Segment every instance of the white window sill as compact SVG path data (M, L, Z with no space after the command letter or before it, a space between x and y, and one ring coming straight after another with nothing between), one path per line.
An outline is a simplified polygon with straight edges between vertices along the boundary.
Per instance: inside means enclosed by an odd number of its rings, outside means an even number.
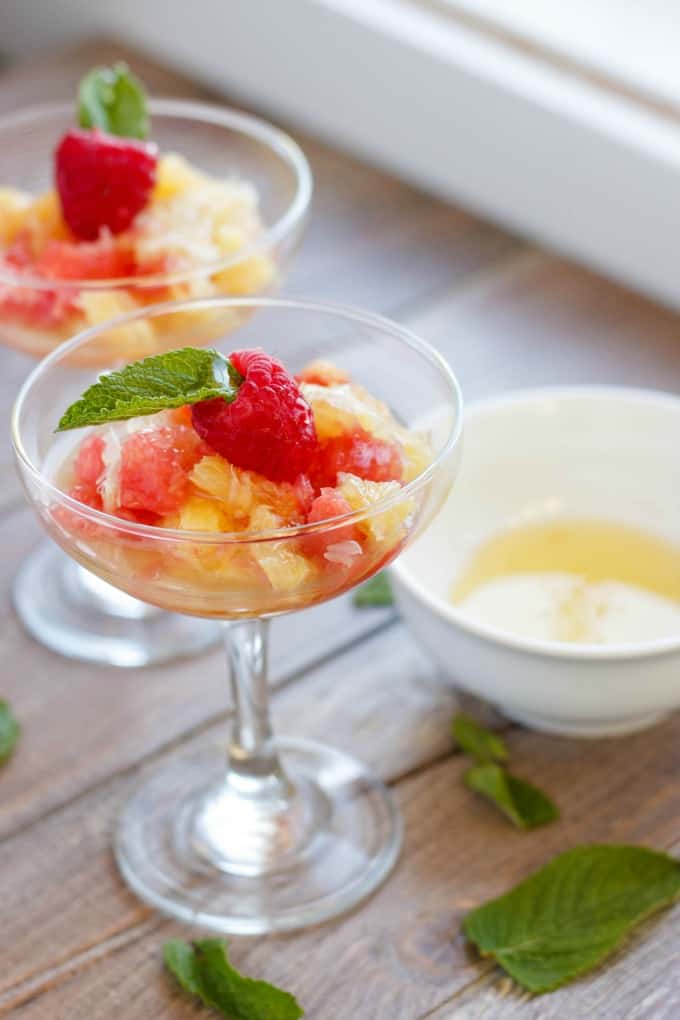
M448 199L457 202L680 308L680 117L672 106L627 82L596 74L537 46L521 46L504 31L491 31L452 10L471 5L460 0L229 0L119 0L116 5L91 5L89 0L70 0L68 18L87 18L89 29L113 30L232 93L240 94L274 116L287 119ZM14 17L32 18L39 0L13 1Z

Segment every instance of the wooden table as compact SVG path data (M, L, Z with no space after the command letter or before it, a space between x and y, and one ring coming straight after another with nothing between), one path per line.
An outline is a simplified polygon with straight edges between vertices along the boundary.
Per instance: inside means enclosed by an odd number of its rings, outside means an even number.
M517 832L461 786L462 761L452 748L448 725L457 698L437 683L437 670L390 611L354 610L346 598L274 625L275 718L282 730L335 743L368 761L391 783L405 818L406 840L399 866L383 888L349 917L301 935L232 940L232 959L246 972L286 986L297 995L311 1020L461 1020L465 1018L668 1019L680 1017L680 909L666 913L605 968L556 994L532 1000L466 948L458 923L471 906L500 893L555 853L583 841L638 841L669 850L680 850L680 714L651 731L623 740L580 742L538 735L501 721L518 771L557 794L563 820L533 834ZM12 573L39 537L14 477L5 440L0 512L2 516L1 693L11 701L24 726L24 738L14 760L0 772L0 1013L22 1020L178 1020L201 1015L164 975L158 953L165 938L188 931L152 913L127 890L117 874L109 845L116 812L146 768L225 728L227 709L222 657L217 651L195 663L141 671L90 668L52 655L25 636L10 607ZM287 290L346 300L396 316L440 347L454 364L468 399L517 386L570 381L628 382L680 391L680 318L559 258L538 251L465 213L424 196L396 180L303 137L317 183L313 218ZM201 94L196 85L114 45L100 44L10 69L0 78L1 110L57 96L70 96L83 69L125 54L157 93ZM1 410L5 416L28 361L2 351Z

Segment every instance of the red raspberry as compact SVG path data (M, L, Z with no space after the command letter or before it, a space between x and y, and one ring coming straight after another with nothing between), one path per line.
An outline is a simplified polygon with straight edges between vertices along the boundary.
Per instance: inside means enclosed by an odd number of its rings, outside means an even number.
M127 229L147 203L155 182L157 159L157 147L152 144L108 135L98 130L72 130L63 137L55 153L56 183L65 220L76 237L83 240L95 240L104 226L116 235Z
M278 361L258 349L234 352L229 360L244 378L235 400L230 404L219 398L195 404L192 409L193 425L200 436L215 450L236 466L258 472L273 481L294 481L302 473L307 472L317 451L318 442L311 408L303 397L295 381Z
M395 443L375 437L361 427L325 440L321 446L315 469L312 474L312 481L318 486L335 486L338 473L343 472L353 474L365 479L377 482L401 480L403 473L403 463L400 449Z

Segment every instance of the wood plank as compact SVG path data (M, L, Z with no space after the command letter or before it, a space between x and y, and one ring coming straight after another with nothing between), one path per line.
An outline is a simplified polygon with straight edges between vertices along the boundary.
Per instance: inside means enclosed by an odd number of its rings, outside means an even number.
M4 946L0 993L35 974L48 969L143 921L149 913L124 887L110 859L111 826L121 803L140 779L138 769L125 776L117 776L0 845L0 874L5 925L0 941ZM416 646L403 627L394 625L274 695L275 719L283 732L329 742L356 754L387 778L393 780L450 751L449 721L457 700L451 690L432 685L438 671ZM188 744L226 740L226 719L222 719ZM45 730L26 741L7 773L40 746ZM84 703L79 715L84 730L91 725ZM88 785L94 766L87 757L80 766L88 772ZM168 754L152 756L162 760L178 753L177 747ZM122 736L125 730L117 725L112 732Z
M680 391L680 316L561 259L537 252L530 252L480 272L471 286L439 296L411 318L410 327L439 346L456 370L467 401L514 389L538 386L580 383L630 385Z
M62 658L34 642L18 623L10 605L10 587L14 572L39 537L39 527L29 510L23 510L2 521L4 569L0 583L0 672L3 696L10 701L25 730L20 751L3 770L0 807L0 838L118 772L130 768L143 758L224 716L229 705L224 656L221 648L191 663L183 662L156 668L134 669L99 668ZM278 685L383 625L393 614L388 610L355 610L349 596L272 622L272 681Z
M677 718L649 735L589 745L512 732L517 771L562 791L563 821L533 835L515 833L460 787L461 763L454 758L425 769L446 753L452 697L430 689L433 668L396 627L276 694L277 715L304 734L322 736L354 750L396 780L409 827L406 855L396 875L366 907L338 924L284 939L234 940L234 959L246 969L289 986L299 994L311 1017L411 1018L459 1008L451 996L460 992L461 1018L496 1005L498 976L465 952L456 930L459 917L475 903L496 894L560 849L584 839L632 839L678 846ZM5 591L0 600L0 669L12 682L12 698L28 727L16 760L3 772L1 817L19 831L0 848L0 882L8 925L0 938L3 965L1 1010L23 1018L106 1020L123 1009L126 1018L193 1014L160 973L157 946L173 926L154 919L125 891L114 869L108 846L115 811L136 778L135 767L143 758L178 753L174 745L215 735L226 716L220 659L209 655L186 681L186 667L124 674L67 664L18 636ZM620 381L679 388L678 317L557 259L536 254L523 255L505 235L304 138L318 180L314 218L288 287L399 313L447 352L472 397L520 385L573 381ZM599 977L606 983L591 995L583 983L560 993L561 1015L596 1015L601 1002L634 1008L636 1017L655 1016L655 975L671 1005L679 1000L669 945L678 939L676 910L651 930L659 966L648 960L646 939ZM71 91L83 69L120 51L110 46L34 64L1 80L0 108ZM310 633L322 651L343 626L330 605L315 611L329 616L283 620L276 659L283 678L307 664ZM3 521L5 565L21 557L36 534L27 511ZM188 95L185 80L146 63L142 72L154 90ZM15 387L25 368L4 352L0 398ZM372 629L375 617L352 613L345 602L342 643L352 639L356 627ZM508 997L501 1008L526 1009L523 999ZM444 285L447 293L432 302L428 296Z
M470 991L469 1009L453 1016L481 1016L469 986L490 970L466 946L460 932L460 919L475 905L502 892L564 848L585 841L632 841L668 848L679 846L680 789L675 779L680 761L680 714L657 728L651 741L647 732L620 741L578 742L511 730L509 740L515 770L557 795L563 820L532 834L514 830L486 804L462 788L461 775L467 764L456 754L399 782L397 793L406 821L406 846L400 865L386 885L359 911L333 924L293 936L232 940L233 958L246 971L287 986L299 996L310 1020L355 1016L368 1020L423 1017L440 1007L457 992ZM145 913L127 931L121 926L132 918L130 899L111 876L105 849L107 823L127 781L116 780L92 802L90 797L33 829L34 845L56 847L57 872L50 871L50 853L43 853L43 881L47 896L56 899L58 888L69 888L71 895L57 901L60 914L59 949L53 948L53 961L66 945L82 954L47 974L50 991L41 995L41 979L11 988L0 1002L21 1020L53 1020L62 1017L106 1020L124 1005L126 1020L161 1015L169 1020L186 1015L187 1005L164 977L159 962L159 946L172 933L189 931L168 922L149 932ZM660 975L670 1002L680 994L680 971L673 963L680 934L680 907L662 915L651 930L665 962L646 978L647 942L639 939L608 968L610 1016L622 1016L634 973L642 987L636 1004L653 993L654 974ZM37 884L30 870L33 853L22 853L19 836L12 853L13 864L26 857L26 872L16 884L24 896L8 910L15 976L26 971L26 945L35 954L31 931L48 920L33 905L28 919L25 901ZM93 911L106 919L100 930L116 930L109 957L101 958L104 946L92 954ZM372 738L361 751L375 760L391 748L407 749L407 729L378 745ZM561 1016L596 1016L573 1007L585 986L578 983L561 992ZM343 726L343 745L357 749L349 708L356 702L348 689L341 716L334 719ZM68 848L60 852L56 833L71 833L81 824L82 840L73 850L78 859L70 865ZM291 688L276 697L283 716L296 701L301 688ZM83 860L94 861L81 883L74 876ZM88 891L85 910L77 902ZM406 724L411 712L397 712Z

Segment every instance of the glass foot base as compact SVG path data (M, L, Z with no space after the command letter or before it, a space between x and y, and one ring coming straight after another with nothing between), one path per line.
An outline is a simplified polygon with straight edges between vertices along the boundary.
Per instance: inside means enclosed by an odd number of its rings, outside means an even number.
M227 859L215 860L205 850L200 823L206 802L210 802L225 777L225 747L207 747L169 763L146 780L124 808L118 828L115 851L123 877L138 896L166 914L216 932L245 935L298 929L325 921L350 909L372 892L388 874L397 859L402 839L401 820L388 789L358 761L336 750L307 741L281 740L275 742L286 774L300 794L290 805L291 827L281 815L267 866L248 876L240 861L229 872ZM235 811L232 832L225 817L225 843L235 845L236 826L243 825L242 847L248 848L248 804Z
M57 546L46 543L27 559L16 576L13 588L13 600L18 616L29 633L42 644L66 657L95 663L125 667L136 667L166 662L200 653L221 641L220 625L210 621L168 613L141 603L90 574L67 557Z

